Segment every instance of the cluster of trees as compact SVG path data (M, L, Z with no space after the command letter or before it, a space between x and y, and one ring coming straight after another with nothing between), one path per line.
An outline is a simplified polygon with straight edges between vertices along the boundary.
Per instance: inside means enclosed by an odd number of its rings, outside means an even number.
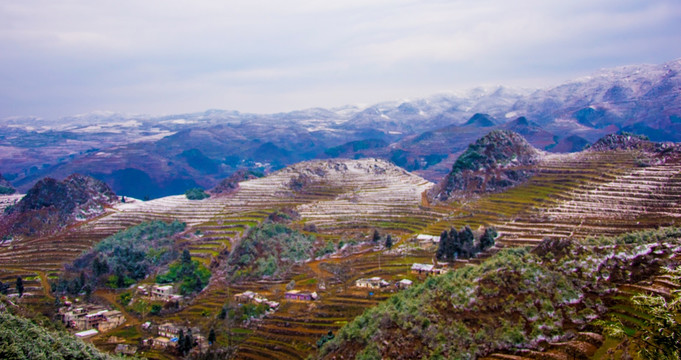
M312 235L308 235L292 229L283 224L269 222L265 222L257 226L250 228L246 236L234 249L228 259L229 273L236 278L258 278L262 277L279 278L283 277L294 263L313 257L316 238Z
M198 188L193 188L186 191L185 194L188 200L202 200L211 196L202 190L204 189Z
M449 231L443 231L440 236L440 240L436 255L438 259L452 261L456 259L466 259L474 257L479 253L486 250L494 245L497 234L496 230L492 227L487 227L476 242L474 233L468 225L458 231L452 227Z
M22 297L24 292L24 287L23 280L21 276L18 276L15 283L15 288L19 297ZM10 285L9 283L4 283L0 280L0 294L6 295L9 291Z
M84 292L88 293L98 287L105 286L112 288L121 288L126 287L144 278L156 269L167 264L179 256L174 249L174 236L185 230L186 224L176 221L169 223L158 221L143 223L115 234L103 240L92 249L74 261L67 271L53 286L53 290L73 294Z
M190 330L189 328L186 334L183 329L181 329L178 336L178 340L176 345L178 353L185 357L191 350L191 349L197 345L197 343L193 336L191 328Z
M386 248L390 250L394 244L392 238L390 234L388 234L385 238L384 245ZM375 229L372 236L372 241L377 244L381 241L382 237L379 232Z
M157 276L156 281L159 283L167 283L178 282L180 283L179 290L182 295L187 295L192 293L201 291L209 282L211 275L210 271L205 266L199 262L191 259L190 252L184 248L180 261L171 264L168 272Z

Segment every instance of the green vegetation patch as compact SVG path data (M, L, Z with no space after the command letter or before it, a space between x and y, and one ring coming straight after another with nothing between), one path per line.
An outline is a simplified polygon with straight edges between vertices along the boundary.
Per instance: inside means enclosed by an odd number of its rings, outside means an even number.
M448 358L476 358L495 351L527 348L539 350L542 342L558 342L569 338L569 334L581 330L608 310L599 299L610 293L618 286L657 274L664 262L681 242L681 229L672 228L624 235L613 238L593 238L582 241L546 240L532 251L526 248L504 249L479 265L462 267L441 276L429 277L425 281L397 294L375 307L368 310L343 327L334 338L326 343L319 353L321 357L340 355L351 359L373 354L375 358L392 358L398 355L408 358L420 358L425 354Z
M156 281L159 283L171 283L176 282L180 283L179 288L181 294L186 295L200 291L207 285L211 276L210 272L203 264L196 260L192 260L189 251L185 249L180 260L170 265L168 272L157 276Z
M186 225L177 221L170 223L159 221L152 221L143 223L117 233L103 240L73 262L68 271L55 285L56 291L76 294L82 291L87 291L86 286L91 291L98 287L105 286L115 288L126 287L139 280L144 278L156 269L167 264L178 257L178 253L173 249L174 243L173 236L183 231Z
M210 195L204 192L204 190L200 188L193 188L186 191L185 194L188 200L202 200L210 197Z
M0 313L0 358L5 359L52 359L56 360L67 359L81 360L96 359L122 359L122 358L102 353L93 346L82 341L67 333L47 330L26 319L7 313Z
M245 238L235 247L228 260L228 273L233 277L242 279L267 277L272 278L283 278L289 271L293 264L310 258L314 255L315 236L307 235L278 223L266 222L258 226L250 228Z

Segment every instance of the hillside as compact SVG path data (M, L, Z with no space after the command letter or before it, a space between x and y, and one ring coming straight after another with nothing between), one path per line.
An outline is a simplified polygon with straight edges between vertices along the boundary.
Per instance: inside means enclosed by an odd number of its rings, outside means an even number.
M4 359L52 359L56 360L77 359L84 359L112 360L123 359L122 357L114 356L100 351L93 346L67 333L46 330L27 319L0 311L0 341L3 345L0 349L0 357Z
M521 136L511 131L497 130L490 132L472 144L468 148L455 162L451 171L431 194L434 199L446 200L452 197L460 197L489 192L498 192L521 183L530 178L534 173L533 165L537 163L540 157L540 152L533 147Z
M607 305L620 287L659 275L663 267L676 264L674 248L681 244L681 231L677 229L666 229L655 232L637 233L620 237L579 240L568 242L546 240L533 252L523 249L504 250L475 266L461 268L438 277L431 277L421 284L393 296L389 300L366 312L341 329L336 337L321 349L320 358L379 358L412 359L427 354L449 358L478 358L496 352L514 353L523 350L526 355L533 351L537 354L528 358L538 358L553 344L562 344L565 356L572 345L572 354L582 358L594 355L594 344L579 347L579 341L583 342L588 329L593 329L592 320L603 316L609 309ZM552 352L558 357L561 352Z
M6 209L0 221L3 236L8 235L26 236L47 235L76 222L93 218L104 213L104 208L118 202L118 197L105 183L90 177L75 174L68 177L61 182L51 178L46 178L36 183L19 202Z
M295 164L258 179L233 178L227 192L202 200L190 200L181 195L145 201L129 198L106 209L104 214L53 235L20 239L0 247L0 281L11 282L19 275L27 279L24 302L35 303L51 295L49 282L61 275L64 263L73 261L104 238L145 221L157 220L185 222L188 229L172 241L174 249L190 251L191 259L202 263L213 275L208 286L176 310L145 317L156 325L163 322L190 323L206 333L214 327L220 347L232 346L240 359L286 358L302 359L316 352L318 339L337 331L368 309L392 307L392 298L404 296L420 301L438 293L411 291L399 296L395 287L373 290L355 287L355 280L377 276L391 282L410 278L420 290L440 284L456 274L427 280L409 272L413 263L432 263L437 246L414 240L417 234L441 235L442 231L467 225L477 233L480 226L497 228L499 236L494 247L471 260L458 260L448 266L455 269L490 259L486 270L503 263L510 269L522 269L529 265L534 273L570 283L575 279L556 268L536 267L536 259L547 255L505 248L540 245L547 237L581 245L586 253L599 251L581 240L590 236L615 235L643 228L676 225L681 221L680 184L681 154L672 144L658 144L640 138L631 145L629 135L617 135L600 140L588 150L572 154L549 154L533 149L517 135L496 130L471 148L486 157L467 156L473 168L499 172L512 168L514 156L525 159L533 175L509 187L452 202L431 202L423 195L436 185L381 159L317 160ZM251 290L281 304L277 310L251 321L236 303L232 295ZM283 296L292 282L295 290L316 292L320 299L312 303L288 301ZM505 342L494 351L514 349L540 351L543 343ZM127 336L135 339L155 335L136 324ZM381 331L388 343L401 344L390 331ZM427 327L420 317L417 326L425 331L435 323L429 314ZM621 281L629 286L648 279L633 277ZM552 327L566 336L578 327ZM237 314L227 322L218 318L223 311ZM475 273L495 281L491 269ZM587 298L601 289L581 290ZM601 314L584 300L578 314L588 307ZM347 348L347 355L361 350L354 345ZM113 295L99 295L104 302L113 301ZM388 250L386 236L391 235L394 245ZM506 300L481 294L501 304ZM96 345L107 347L104 339L97 339ZM270 231L277 236L272 242L268 240ZM428 337L414 348L427 345ZM424 314L437 310L423 307ZM571 304L564 305L568 317ZM372 240L375 229L380 239ZM270 261L276 255L286 258Z

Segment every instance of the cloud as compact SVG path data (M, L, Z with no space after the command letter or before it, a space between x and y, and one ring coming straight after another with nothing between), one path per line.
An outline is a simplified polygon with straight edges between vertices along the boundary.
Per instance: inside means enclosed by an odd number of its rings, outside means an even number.
M577 0L568 2L479 0L475 2L460 0L355 0L328 2L305 0L198 1L158 0L109 2L28 0L0 3L0 117L15 115L39 115L48 118L100 109L133 112L199 111L209 107L266 112L310 106L331 106L396 96L413 96L482 83L541 85L589 73L599 68L641 62L664 62L680 56L677 44L681 42L681 3L675 0Z

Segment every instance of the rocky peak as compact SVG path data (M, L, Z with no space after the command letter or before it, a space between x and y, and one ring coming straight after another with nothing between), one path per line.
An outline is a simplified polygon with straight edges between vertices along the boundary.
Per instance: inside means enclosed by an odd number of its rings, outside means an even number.
M623 133L619 134L610 134L605 136L587 148L592 151L626 150L643 150L650 149L653 144L646 136L628 133Z
M492 192L500 191L524 181L535 173L531 165L535 164L541 153L527 142L520 134L507 130L494 130L472 144L468 148L457 160L453 166L451 171L445 178L440 185L434 188L433 198L441 200L446 200L456 193L466 194Z
M101 181L84 175L74 174L61 181L51 178L45 178L37 182L16 205L6 211L5 215L2 219L2 231L7 234L32 236L46 234L57 230L75 222L89 219L104 213L105 207L118 202L118 198L108 185Z

